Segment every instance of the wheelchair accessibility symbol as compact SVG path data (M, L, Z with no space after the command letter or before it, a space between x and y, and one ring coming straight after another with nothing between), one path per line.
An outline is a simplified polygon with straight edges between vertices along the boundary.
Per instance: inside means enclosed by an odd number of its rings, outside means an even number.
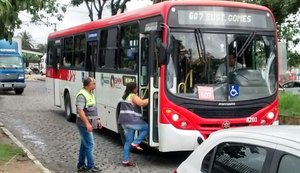
M239 85L229 85L229 95L230 97L234 97L239 96Z

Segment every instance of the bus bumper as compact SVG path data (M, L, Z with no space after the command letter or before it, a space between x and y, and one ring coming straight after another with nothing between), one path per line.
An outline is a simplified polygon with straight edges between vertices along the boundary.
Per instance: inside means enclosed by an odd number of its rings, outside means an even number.
M181 130L176 128L170 124L159 124L159 151L163 152L178 151L191 151L195 149L199 144L198 143L199 139L197 138L201 138L204 142L204 138L199 131L195 130Z
M25 83L13 82L0 82L0 89L3 90L8 90L17 89L21 89L26 87L26 84Z

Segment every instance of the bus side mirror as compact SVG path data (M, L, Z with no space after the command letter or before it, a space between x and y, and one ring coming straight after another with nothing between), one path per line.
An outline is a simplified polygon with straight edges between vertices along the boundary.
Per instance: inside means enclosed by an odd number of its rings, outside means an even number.
M159 65L163 65L167 63L167 46L163 43L161 43L159 49Z

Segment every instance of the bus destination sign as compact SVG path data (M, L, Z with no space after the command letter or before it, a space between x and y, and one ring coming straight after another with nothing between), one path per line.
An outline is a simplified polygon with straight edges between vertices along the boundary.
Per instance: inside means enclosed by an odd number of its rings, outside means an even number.
M222 27L226 28L227 27L248 28L273 29L274 31L274 27L271 15L267 12L263 11L235 8L221 7L206 7L200 6L202 7L183 7L179 8L173 7L170 14L174 13L177 17L177 21L174 17L172 20L178 22L172 22L176 25L185 26L200 26L205 28L208 27L216 28L217 27ZM170 19L169 22L172 23Z

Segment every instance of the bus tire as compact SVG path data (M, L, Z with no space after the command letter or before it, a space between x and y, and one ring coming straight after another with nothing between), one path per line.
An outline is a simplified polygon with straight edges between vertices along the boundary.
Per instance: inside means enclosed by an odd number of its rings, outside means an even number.
M25 88L20 88L22 89L14 89L15 93L15 94L20 95L23 93L24 89Z
M67 121L71 122L75 122L75 116L76 115L72 114L72 109L70 95L69 93L66 93L64 101L65 109L65 113Z

